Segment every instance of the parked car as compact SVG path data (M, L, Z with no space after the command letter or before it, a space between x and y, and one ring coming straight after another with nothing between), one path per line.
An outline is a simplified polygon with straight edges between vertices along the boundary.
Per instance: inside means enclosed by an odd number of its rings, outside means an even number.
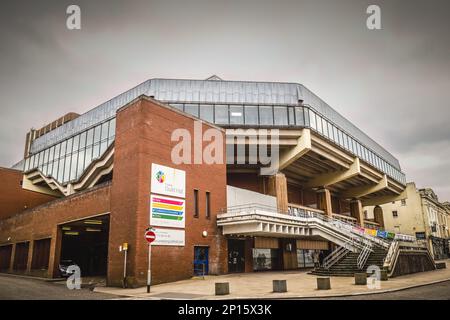
M73 274L72 273L68 273L67 270L69 266L73 265L78 266L73 260L61 260L59 264L59 270L62 277L68 277Z

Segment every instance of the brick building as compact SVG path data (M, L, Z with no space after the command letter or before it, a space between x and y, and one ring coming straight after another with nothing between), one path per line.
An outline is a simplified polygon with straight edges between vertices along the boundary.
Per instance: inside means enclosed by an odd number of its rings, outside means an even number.
M148 253L144 232L149 225L155 228L157 239L152 247L152 280L156 283L185 279L199 273L247 272L271 269L293 269L311 267L313 252L327 252L339 245L356 252L367 250L372 243L386 250L390 245L383 236L377 237L376 230L382 228L382 215L370 220L364 218L362 207L404 199L405 179L397 159L301 84L227 81L214 77L206 80L151 79L97 107L81 115L71 114L38 131L32 129L27 135L21 189L29 195L42 196L23 209L21 202L0 219L0 269L9 272L42 273L50 277L59 276L59 263L66 261L79 264L83 275L106 275L108 285L122 285L124 269L124 252L118 249L127 242L126 282L132 286L145 285ZM214 160L204 158L207 150Z

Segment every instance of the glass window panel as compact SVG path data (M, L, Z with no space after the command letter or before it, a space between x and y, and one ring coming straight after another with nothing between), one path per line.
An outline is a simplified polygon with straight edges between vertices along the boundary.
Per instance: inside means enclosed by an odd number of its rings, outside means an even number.
M44 164L48 163L49 151L48 147L44 152Z
M101 125L101 140L104 140L108 138L108 126L109 124L110 123L106 122Z
M183 104L178 104L174 103L169 105L181 111L183 111Z
M86 146L91 146L93 144L94 130L93 128L92 128L87 131L87 135Z
M213 123L214 121L214 109L213 105L200 105L200 118L206 121Z
M110 138L109 140L108 138L108 147L114 142L114 138Z
M260 106L259 109L259 115L260 125L273 125L273 111L272 106Z
M93 154L92 159L97 159L99 157L100 153L100 144L98 143L94 145L93 148Z
M67 140L66 153L66 155L71 153L72 151L73 138L71 138Z
M61 141L60 157L61 157L65 156L67 152L66 151L67 142L66 140L62 142Z
M48 165L46 164L45 163L42 167L42 170L41 171L44 176L46 175L46 173Z
M105 140L101 142L100 147L100 155L104 155L103 154L106 150L108 146L107 141Z
M339 144L338 129L334 126L332 126L333 134L333 141L338 144Z
M101 126L99 125L94 128L94 144L99 142L101 137Z
M65 182L69 181L70 173L70 165L71 157L70 155L65 157L65 165L63 181Z
M275 125L288 125L288 118L287 111L287 107L277 106L275 107L274 108L274 121Z
M47 175L50 176L53 174L53 168L54 162L52 161L50 162L49 162L47 170Z
M72 152L74 152L78 151L79 147L79 137L81 136L77 135L73 138L73 145Z
M56 179L60 182L64 181L63 180L64 168L64 159L66 158L61 158L59 161L58 170L58 174Z
M295 125L295 123L294 108L292 107L288 107L288 113L289 125Z
M39 154L39 160L38 165L41 169L42 168L44 157L44 153L42 150Z
M310 125L310 114L307 108L302 108L303 110L305 122L305 126L309 127Z
M86 145L86 132L84 132L80 134L79 149L80 147L80 149L85 147Z
M56 179L57 179L58 168L59 162L58 160L55 160L53 164L52 173L52 177Z
M302 126L306 125L305 124L304 114L303 111L304 109L301 107L296 107L295 110L296 124Z
M215 123L220 124L228 124L228 106L226 105L216 105L215 108Z
M316 121L317 131L322 134L323 134L322 125L322 120L321 116L320 116L316 114Z
M348 140L348 135L344 133L343 135L344 141L344 148L349 149Z
M322 123L323 133L325 136L329 138L328 125L328 121L327 121L324 119L322 119Z
M70 174L69 180L74 180L76 178L77 166L78 152L74 152L71 157L71 161Z
M312 127L315 130L317 130L316 120L316 116L314 112L310 109L308 109L309 111L309 117L311 129Z
M82 149L79 153L77 168L77 178L80 177L84 170L84 161L85 151L83 150Z
M246 106L244 107L245 117L245 124L253 125L257 125L258 123L258 107L256 106Z
M29 170L30 158L29 156L27 159L26 157L24 169L25 171Z
M90 146L86 148L85 157L85 164L84 168L87 168L92 161L92 146Z
M108 135L110 138L115 136L116 122L116 118L114 118L110 120L109 125L109 135Z
M185 112L194 116L197 117L199 116L199 105L197 104L185 104L184 109Z
M236 106L232 105L231 107L230 105L230 124L243 124L244 122L243 107L241 106Z
M50 148L49 155L49 162L53 161L54 159L55 146L53 146Z
M331 123L327 121L328 135L328 137L332 140L334 140L333 131L333 127Z
M343 134L341 130L338 130L339 144L340 146L344 146L343 138Z

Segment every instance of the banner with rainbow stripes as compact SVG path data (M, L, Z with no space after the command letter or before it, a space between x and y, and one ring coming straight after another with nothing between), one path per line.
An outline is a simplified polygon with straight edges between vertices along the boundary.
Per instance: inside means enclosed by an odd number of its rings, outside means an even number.
M185 228L185 200L176 198L153 195L151 195L150 204L150 224L153 226L161 226L181 228Z

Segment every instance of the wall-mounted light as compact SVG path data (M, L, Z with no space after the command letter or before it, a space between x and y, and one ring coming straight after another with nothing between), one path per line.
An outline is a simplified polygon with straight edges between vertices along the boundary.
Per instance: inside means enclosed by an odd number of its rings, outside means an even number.
M204 238L208 236L208 232L206 230L202 232L202 235Z

